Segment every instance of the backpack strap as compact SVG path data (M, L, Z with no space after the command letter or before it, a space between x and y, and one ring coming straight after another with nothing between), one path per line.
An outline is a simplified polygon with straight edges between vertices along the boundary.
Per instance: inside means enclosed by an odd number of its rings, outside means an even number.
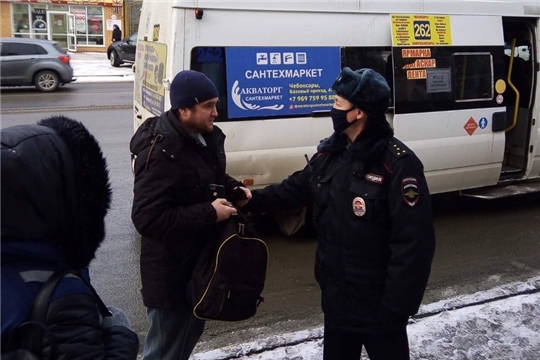
M8 340L6 348L10 350L12 345L16 347L14 350L19 349L25 349L37 356L41 357L42 350L43 334L47 333L51 339L52 349L51 353L49 357L53 357L54 347L55 347L54 340L49 331L45 323L50 301L58 282L66 275L72 271L69 270L55 271L41 288L38 293L35 299L28 319L13 330Z
M50 333L46 324L46 318L51 300L57 285L67 274L73 274L83 282L89 288L102 316L111 316L112 314L108 309L90 283L80 276L77 271L70 269L59 270L54 272L41 288L35 299L29 316L27 320L14 329L8 341L7 347L9 350L12 340L17 340L17 335L21 336L19 346L30 351L34 354L41 354L43 338L44 333L48 334L52 344L50 358L54 358L54 339Z
M59 281L69 273L74 273L70 270L55 271L42 287L38 293L34 301L28 320L30 322L35 322L44 324L46 319L47 311L48 313L49 304L55 289Z
M111 316L112 314L103 302L92 285L83 278L77 271L71 269L68 269L55 272L42 287L35 300L28 321L32 321L36 322L45 323L46 317L51 299L58 282L68 274L73 274L83 282L88 287L97 303L99 309L102 316Z
M77 272L72 271L89 289L90 290L97 305L99 309L101 316L106 317L112 316L113 315L111 311L109 310L100 297L97 292L94 288L85 278L80 276Z

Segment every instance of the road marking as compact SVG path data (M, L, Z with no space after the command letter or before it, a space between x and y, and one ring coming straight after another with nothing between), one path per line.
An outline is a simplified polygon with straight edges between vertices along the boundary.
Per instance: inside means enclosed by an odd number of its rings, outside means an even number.
M134 105L131 104L127 105L91 105L85 106L65 107L43 108L23 108L1 109L0 114L11 114L23 112L25 113L46 112L56 112L60 111L63 112L78 111L97 110L122 109L130 109Z

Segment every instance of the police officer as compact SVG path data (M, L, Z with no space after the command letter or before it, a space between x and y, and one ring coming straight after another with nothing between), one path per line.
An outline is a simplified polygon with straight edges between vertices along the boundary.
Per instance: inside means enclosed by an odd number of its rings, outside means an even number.
M322 292L322 308L325 314L324 335L324 359L359 360L363 345L372 360L393 360L410 359L406 328L408 317L417 313L428 280L435 246L435 238L430 197L421 162L411 150L393 136L393 131L385 117L390 97L390 90L384 78L376 72L366 68L354 71L345 67L331 88L336 92L334 105L331 111L334 133L319 145L318 151L303 170L296 172L280 184L270 186L253 192L253 197L246 209L252 212L275 211L312 205L318 238L315 268L315 275Z

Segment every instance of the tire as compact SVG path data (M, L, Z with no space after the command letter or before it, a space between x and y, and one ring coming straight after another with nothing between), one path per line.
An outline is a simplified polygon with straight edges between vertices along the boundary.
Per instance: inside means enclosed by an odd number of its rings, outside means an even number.
M114 50L112 51L111 52L109 57L110 61L110 64L114 67L119 67L121 63L117 52Z
M44 92L50 92L54 91L58 88L59 84L59 77L57 73L51 70L44 70L37 73L34 78L34 84L37 90Z

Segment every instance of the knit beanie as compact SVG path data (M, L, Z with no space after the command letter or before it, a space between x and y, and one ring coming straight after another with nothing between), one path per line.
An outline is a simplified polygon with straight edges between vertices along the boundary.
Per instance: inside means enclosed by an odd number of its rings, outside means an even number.
M212 81L203 73L191 70L183 70L175 76L170 87L170 101L172 109L177 109L191 107L197 104L213 98L219 97L216 87Z
M364 68L354 71L347 67L345 67L332 86L332 90L338 95L344 98L363 111L371 115L381 115L385 113L389 105L390 99L390 89L385 78L374 70L368 68Z

